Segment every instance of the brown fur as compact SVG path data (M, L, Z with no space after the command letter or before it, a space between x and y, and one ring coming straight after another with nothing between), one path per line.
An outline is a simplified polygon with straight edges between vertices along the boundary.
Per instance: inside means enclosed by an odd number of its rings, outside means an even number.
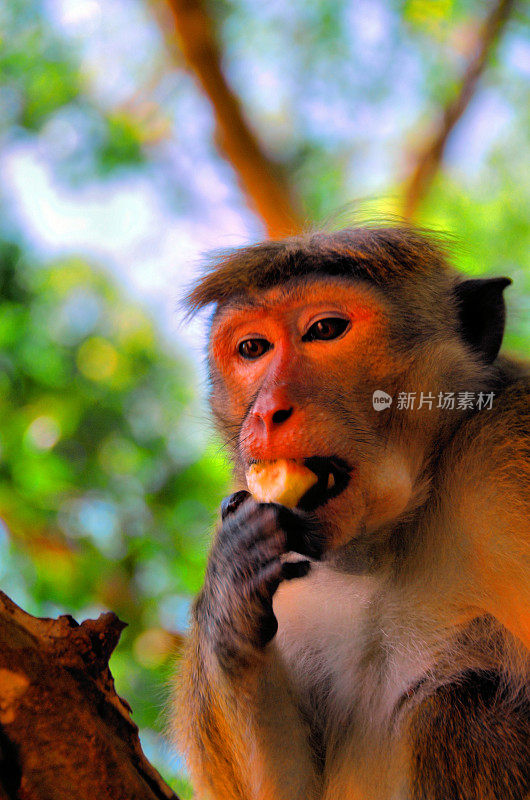
M425 699L412 718L411 797L415 800L465 800L476 797L482 800L495 800L502 797L525 800L530 779L528 707L522 698L507 703L503 695L503 690L495 676L487 673L470 673L461 677L458 683L443 686ZM484 737L484 727L489 731Z
M256 289L261 291L281 284L291 279L316 274L364 279L388 289L391 285L402 286L404 280L426 279L447 269L445 250L447 245L441 237L426 236L412 229L383 227L344 229L334 234L313 233L276 241L269 241L235 250L225 251L214 257L203 279L189 294L187 301L192 311L213 303L221 304L238 295Z
M502 291L508 281L462 284L437 241L406 228L368 228L268 242L221 256L188 299L193 310L216 302L210 349L213 413L234 457L236 484L242 488L250 460L335 454L354 466L353 477L344 492L306 516L274 517L247 503L218 529L204 587L194 610L192 631L176 698L176 735L186 755L199 797L234 800L523 800L530 789L528 758L530 715L528 688L530 637L530 382L527 366L497 355L504 322ZM399 392L495 392L492 410L391 409L377 414L371 408L372 392L379 387L396 397ZM299 337L308 326L306 307L354 314L350 335L309 346ZM275 569L279 553L313 547L317 558L324 541L324 556L292 581ZM275 345L261 360L242 362L236 351L240 337L260 335ZM263 549L262 562L271 564L268 579L254 595L254 566L246 559L246 547ZM284 409L281 425L266 421L276 409ZM237 619L237 632L226 629Z

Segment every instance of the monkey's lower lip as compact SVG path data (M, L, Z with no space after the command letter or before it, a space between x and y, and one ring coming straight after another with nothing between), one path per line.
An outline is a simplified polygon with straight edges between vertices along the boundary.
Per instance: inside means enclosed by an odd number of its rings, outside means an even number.
M342 458L334 457L313 456L304 460L304 465L318 476L317 483L309 489L299 502L298 507L305 511L312 511L338 495L345 489L351 479L351 468Z

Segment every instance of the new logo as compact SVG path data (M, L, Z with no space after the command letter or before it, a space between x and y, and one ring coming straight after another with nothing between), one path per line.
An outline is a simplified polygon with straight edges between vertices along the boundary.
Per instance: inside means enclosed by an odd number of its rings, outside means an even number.
M372 401L374 410L381 411L389 407L392 403L392 397L384 391L380 390L373 391L373 396Z

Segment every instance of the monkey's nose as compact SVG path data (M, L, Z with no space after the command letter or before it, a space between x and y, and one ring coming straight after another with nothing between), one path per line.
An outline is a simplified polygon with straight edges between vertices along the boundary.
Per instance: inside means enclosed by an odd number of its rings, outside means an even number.
M259 424L267 433L271 433L275 429L291 418L295 410L287 387L283 386L276 386L261 393L258 397L251 412L251 416L254 422Z
M292 406L287 408L279 408L275 406L271 408L256 408L252 413L253 420L261 426L267 433L271 433L276 428L288 420L292 416L294 409Z
M250 414L250 425L256 435L269 438L276 430L279 434L282 426L296 415L296 408L288 386L282 383L263 387L256 399Z
M280 424L288 419L292 414L294 409L291 407L287 409L280 409L276 411L272 414L272 422L275 424Z

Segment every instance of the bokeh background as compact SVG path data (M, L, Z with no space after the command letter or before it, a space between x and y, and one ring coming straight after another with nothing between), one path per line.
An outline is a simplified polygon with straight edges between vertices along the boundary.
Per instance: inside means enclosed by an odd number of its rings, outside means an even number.
M203 357L205 318L184 322L177 303L199 269L204 251L244 243L308 224L349 218L352 202L361 200L368 216L398 214L456 236L455 261L467 274L511 276L507 347L527 354L530 326L529 202L530 70L529 5L505 0L208 0L0 0L0 587L29 612L50 617L67 611L80 620L110 608L129 624L111 663L118 690L131 703L146 753L178 792L189 798L181 761L164 739L164 713L174 654L185 634L190 600L201 584L210 532L219 502L229 485L229 467L207 419Z

